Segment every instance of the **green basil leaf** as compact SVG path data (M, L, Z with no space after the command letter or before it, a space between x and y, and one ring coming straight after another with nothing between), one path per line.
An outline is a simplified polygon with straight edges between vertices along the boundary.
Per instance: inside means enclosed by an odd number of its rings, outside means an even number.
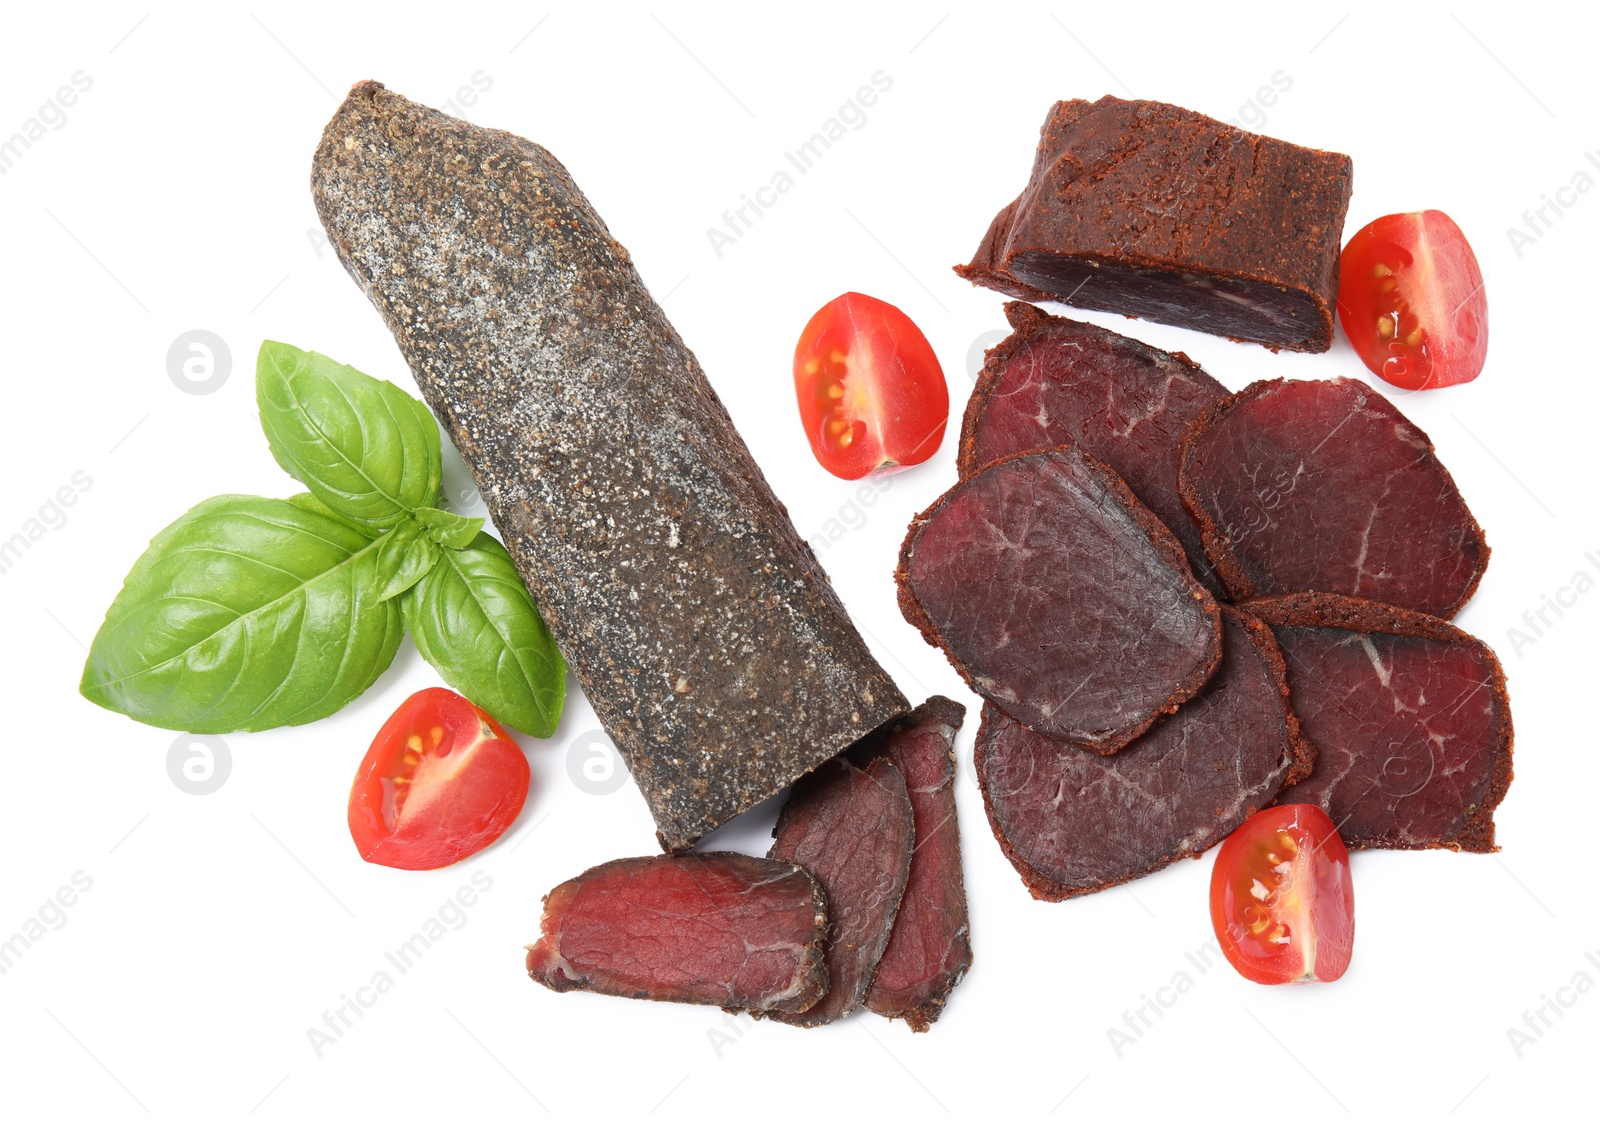
M423 528L414 520L407 518L382 538L379 545L377 569L381 586L377 596L380 601L386 601L404 593L422 579L437 562L442 550L425 533Z
M274 457L283 469L305 484L318 500L345 519L373 533L389 530L413 509L438 503L442 477L440 430L425 405L391 383L373 378L320 354L266 340L257 357L257 398L261 423Z
M481 531L464 550L442 552L436 566L401 599L406 623L421 654L452 687L499 720L538 738L550 737L559 722L566 689L566 664L504 546Z
M216 733L304 723L332 714L365 691L392 662L404 630L398 604L378 601L377 542L348 525L287 501L225 494L201 503L156 535L129 574L93 642L79 690L90 701L155 726L197 733Z
M463 516L433 507L418 508L413 514L414 519L420 524L434 542L445 548L462 549L470 545L483 526L484 518Z
M301 492L284 499L289 503L306 510L354 527L348 519L341 516L318 500L314 495L308 492Z

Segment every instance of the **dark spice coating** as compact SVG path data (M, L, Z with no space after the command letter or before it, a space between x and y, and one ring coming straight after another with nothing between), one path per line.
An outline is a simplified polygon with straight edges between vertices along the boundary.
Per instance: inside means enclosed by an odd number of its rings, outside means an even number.
M1319 747L1319 760L1310 777L1279 795L1279 802L1312 802L1323 806L1334 819L1348 848L1446 849L1474 852L1497 852L1493 815L1513 780L1513 723L1504 672L1490 646L1441 618L1376 601L1310 591L1252 600L1241 606L1273 628L1289 662L1291 693L1306 730ZM1428 703L1438 711L1440 729L1460 723L1466 700L1406 699L1394 686L1395 662L1379 673L1383 654L1363 636L1372 681L1364 688L1360 683L1306 683L1295 675L1297 632L1346 631L1365 636L1382 635L1464 651L1490 704L1487 730L1473 733L1426 728L1406 741L1385 726ZM1456 735L1478 735L1487 746L1480 792L1461 803L1460 787L1471 785L1466 761L1448 762L1441 772L1434 761ZM1360 717L1352 714L1352 702L1369 699L1375 702L1368 712L1378 740L1370 746L1343 747L1363 735ZM1443 668L1443 647L1426 652L1416 665L1428 676ZM1411 772L1418 749L1427 752L1429 773L1417 784L1421 771ZM1311 708L1311 697L1334 702L1327 719ZM1437 777L1444 790L1429 790Z
M908 879L915 843L913 811L904 777L891 759L879 758L858 767L847 754L828 761L797 782L776 823L768 857L801 864L823 888L829 906L825 958L829 979L828 993L806 1011L772 1015L775 1020L808 1028L849 1016L865 999L891 934Z
M1076 447L1065 445L1001 458L959 482L913 518L901 548L896 574L900 612L940 651L974 691L1028 727L1103 755L1113 754L1196 694L1211 676L1221 659L1221 622L1218 602L1194 577L1178 539L1110 467ZM963 577L959 590L939 592L951 603L944 610L961 633L953 638L929 615L913 575L914 559L932 522L956 524L946 511L995 481L1016 476L1022 482L1059 476L1066 492L1082 490L1081 511L1094 513L1125 533L1122 558L1076 559L1057 574L1042 578L1039 591L1020 591L1013 576L998 577L994 571ZM1091 664L1081 653L1075 667L1087 667L1101 697L1111 690L1104 676L1147 645L1161 617L1137 625L1131 615L1150 616L1156 580L1166 583L1172 609L1182 611L1191 599L1208 625L1203 652L1192 652L1182 674L1166 684L1152 707L1122 711L1113 725L1089 729L1071 715L1058 721L1053 714L1069 701L1040 701L969 666L956 649L972 650L1000 630L1041 629L1031 617L999 622L993 608L1008 607L1012 616L1024 594L1040 603L1046 586L1051 594L1057 638L1076 646L1081 636L1123 647L1123 652L1107 652ZM1140 554L1133 538L1146 542L1166 573L1146 576L1145 598L1128 601L1128 576L1091 578L1082 564L1098 562L1112 569L1124 568ZM1046 513L1035 501L1014 518L1049 532L1044 541L1029 542L1028 566L1037 566L1039 553L1046 549L1065 555L1070 550L1059 514ZM1097 611L1092 627L1074 619L1074 613L1094 604ZM997 536L1001 514L991 511L981 515L991 534ZM1114 610L1130 616L1125 624L1107 621ZM965 526L946 530L951 538L968 534ZM1112 541L1109 535L1087 549L1102 548ZM1059 653L1051 676L1063 673ZM1075 604L1063 597L1075 591L1081 596ZM1138 625L1140 637L1122 636ZM978 561L991 568L996 559Z
M1056 102L1046 119L1029 182L1019 197L996 216L971 263L954 269L970 281L1031 301L1049 300L1142 317L1299 351L1325 351L1331 346L1343 224L1352 186L1351 158L1255 135L1175 105L1104 97L1094 102L1078 99Z
M354 88L325 129L312 169L312 192L325 229L345 266L384 317L428 402L467 462L497 527L577 679L650 805L664 849L678 850L767 797L909 706L860 638L811 550L799 537L697 363L566 170L545 149L513 134L471 126L365 81Z
M805 1011L829 988L824 951L828 908L824 890L801 865L723 851L620 859L599 865L556 887L545 897L539 939L527 948L525 964L531 979L557 992L580 990L631 998L713 1005L762 1016Z
M949 997L971 967L973 957L955 795L956 756L953 743L966 715L965 706L937 694L859 743L847 754L862 767L881 757L893 762L905 778L912 806L916 835L909 876L890 940L879 963L865 1002L867 1008L883 1017L903 1019L914 1032L926 1032L939 1017Z
M960 475L969 476L986 463L1023 450L1070 442L1107 463L1182 542L1192 571L1215 596L1224 590L1205 553L1200 534L1177 492L1177 465L1184 428L1204 407L1228 396L1227 389L1181 352L1169 353L1098 326L1052 315L1024 302L1007 302L1004 310L1014 332L988 351L963 416L958 463Z
M1235 608L1223 606L1224 652L1222 665L1198 696L1111 758L1086 755L1080 748L1030 732L992 706L985 706L974 755L986 812L997 842L1036 900L1058 901L1126 883L1185 858L1197 858L1312 769L1316 754L1292 712L1283 659L1269 627Z
M1181 441L1177 489L1220 579L1234 600L1318 590L1393 603L1445 618L1453 617L1474 594L1490 560L1490 546L1428 436L1377 391L1361 381L1341 377L1330 380L1261 380L1204 408L1190 423Z

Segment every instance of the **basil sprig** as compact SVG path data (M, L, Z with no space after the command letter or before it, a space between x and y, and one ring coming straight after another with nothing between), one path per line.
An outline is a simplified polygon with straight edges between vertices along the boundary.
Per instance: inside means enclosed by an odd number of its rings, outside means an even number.
M310 490L285 500L227 495L201 503L158 534L130 572L94 640L79 690L90 701L155 726L199 733L258 730L330 716L365 691L392 662L405 627L447 683L500 720L538 737L550 736L559 721L565 694L565 663L503 545L481 531L483 521L440 509L442 472L439 431L426 407L400 389L321 355L266 341L257 359L257 400L270 451L281 466Z

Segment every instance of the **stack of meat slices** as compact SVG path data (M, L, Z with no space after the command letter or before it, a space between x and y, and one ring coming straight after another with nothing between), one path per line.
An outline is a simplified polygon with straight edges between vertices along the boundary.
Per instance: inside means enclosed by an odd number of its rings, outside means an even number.
M1447 622L1471 597L1489 558L1483 535L1426 436L1370 387L1355 381L1262 381L1232 395L1187 358L1014 301L1005 310L1015 332L990 352L965 414L959 459L961 481L911 522L897 570L901 609L985 701L975 760L989 820L1002 848L1035 896L1053 901L1105 888L1200 854L1261 808L1276 802L1315 802L1328 811L1350 847L1494 849L1493 812L1511 780L1511 721L1503 674L1490 648Z

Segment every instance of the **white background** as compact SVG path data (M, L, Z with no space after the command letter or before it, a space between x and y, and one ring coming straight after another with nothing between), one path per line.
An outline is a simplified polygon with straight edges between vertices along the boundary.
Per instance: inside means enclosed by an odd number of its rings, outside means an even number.
M625 9L268 5L253 10L32 5L9 12L0 89L0 137L18 128L80 69L94 84L3 176L6 423L0 540L19 530L80 469L94 484L0 581L6 695L0 939L20 927L80 869L94 884L0 980L0 1117L9 1123L514 1119L777 1119L1052 1115L1062 1119L1499 1120L1592 1105L1600 989L1586 994L1519 1058L1506 1031L1583 969L1600 983L1593 798L1600 779L1592 719L1598 593L1585 593L1517 654L1507 633L1581 571L1600 580L1595 484L1594 270L1600 191L1587 193L1518 257L1506 233L1600 151L1591 54L1597 28L1568 9L1422 11L1242 8L1227 19L1103 6L860 9L809 4ZM1437 206L1470 234L1486 276L1492 333L1488 367L1476 383L1397 400L1433 438L1494 547L1492 565L1460 624L1495 645L1509 673L1517 727L1516 780L1499 814L1501 854L1371 853L1355 857L1359 942L1349 975L1333 986L1270 990L1213 969L1118 1057L1106 1035L1209 940L1205 860L1064 905L1033 902L994 844L969 770L973 722L961 736L960 806L976 963L932 1033L917 1036L868 1014L819 1030L723 1022L720 1011L545 992L522 975L543 892L592 863L653 850L652 824L634 788L587 794L568 775L574 740L596 724L576 693L554 739L525 742L535 781L524 815L500 845L448 872L407 874L362 863L348 840L343 807L354 769L381 720L412 690L438 682L408 642L376 688L336 717L298 729L227 737L232 773L212 795L185 794L167 776L172 736L87 705L74 692L86 644L147 538L193 503L216 492L291 493L254 420L251 368L261 338L284 339L413 386L381 321L320 241L306 180L318 133L351 82L374 76L411 98L442 106L479 72L492 83L462 115L540 140L568 165L697 354L804 536L852 524L821 559L876 652L910 697L970 694L895 611L891 567L907 518L953 481L954 443L851 510L854 488L815 466L797 423L788 368L793 341L814 308L850 288L900 304L932 339L960 412L975 340L1003 325L1000 297L955 278L995 211L1022 187L1044 112L1058 97L1134 94L1233 119L1280 70L1293 84L1273 105L1248 111L1264 133L1353 155L1356 185L1346 233L1382 213ZM1233 389L1259 377L1367 376L1342 337L1325 356L1290 355L1115 316L1077 314L1193 357ZM705 234L880 69L893 88L739 243L715 255ZM479 869L494 883L450 933L319 1058L306 1035ZM214 394L194 395L168 378L168 345L196 327L219 333L232 350L232 375ZM717 835L717 844L764 850L771 807Z

